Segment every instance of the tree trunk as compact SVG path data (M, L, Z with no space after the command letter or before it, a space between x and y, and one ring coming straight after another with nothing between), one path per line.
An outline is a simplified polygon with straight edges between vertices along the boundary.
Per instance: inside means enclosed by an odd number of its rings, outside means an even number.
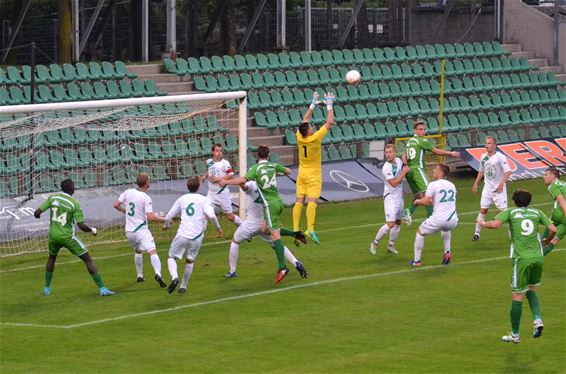
M224 0L227 1L226 8L222 13L220 28L220 44L221 54L229 54L233 55L236 53L235 44L234 34L235 32L233 20L233 15L234 9L232 0Z
M14 1L12 10L11 19L11 23L12 27L15 27L19 14L23 6L23 1ZM5 63L11 65L17 65L17 56L20 50L12 48L7 57ZM13 46L19 45L19 38L21 34L21 28L14 40Z
M130 14L131 36L131 42L130 49L131 47L130 60L133 61L142 61L142 6L141 1L131 1L130 4Z

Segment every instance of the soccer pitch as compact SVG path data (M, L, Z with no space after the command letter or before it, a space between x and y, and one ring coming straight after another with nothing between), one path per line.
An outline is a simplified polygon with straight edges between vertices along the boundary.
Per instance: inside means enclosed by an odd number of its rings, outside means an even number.
M215 229L210 226L186 294L169 294L154 282L148 256L144 258L145 283L137 283L132 253L127 244L91 248L91 252L107 286L118 293L112 297L101 297L82 263L63 250L56 266L51 297L41 296L46 253L0 259L0 371L4 373L27 372L345 372L527 372L564 373L566 369L566 246L563 242L546 258L542 284L538 291L545 328L542 338L533 340L531 312L525 299L521 324L521 344L502 343L501 336L511 331L509 322L511 262L508 258L509 244L506 228L482 231L480 242L471 241L481 193L471 193L472 179L459 179L457 203L460 222L452 237L452 264L442 267L442 244L439 234L426 238L422 268L410 269L415 232L425 212L419 207L412 226L402 226L395 256L385 254L386 241L381 242L375 257L368 252L369 245L384 218L382 199L320 205L317 214L317 228L322 244L295 247L287 237L283 240L308 269L309 279L301 279L294 268L279 286L273 284L277 262L271 249L259 238L241 245L237 279L225 279L229 242L234 227L224 219L225 240L214 239ZM533 194L532 205L549 214L552 200L541 180L508 183L508 196L517 188L528 188ZM153 226L166 282L170 282L165 259L174 231L163 233ZM290 227L291 209L285 209L283 223Z

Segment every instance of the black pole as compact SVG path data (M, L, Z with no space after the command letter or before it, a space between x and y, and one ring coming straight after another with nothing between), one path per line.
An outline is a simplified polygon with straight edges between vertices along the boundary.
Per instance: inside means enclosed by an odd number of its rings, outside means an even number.
M35 42L31 42L31 79L30 84L31 88L30 93L30 103L34 104L35 102L35 94L34 96L35 90Z

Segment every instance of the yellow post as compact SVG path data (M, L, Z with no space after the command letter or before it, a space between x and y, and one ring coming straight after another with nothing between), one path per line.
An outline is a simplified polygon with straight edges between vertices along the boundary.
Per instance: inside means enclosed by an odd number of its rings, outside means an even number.
M441 63L441 75L440 88L439 109L439 116L438 120L439 124L439 132L440 136L442 134L443 118L443 106L444 88L445 68L445 64L446 60L442 58Z

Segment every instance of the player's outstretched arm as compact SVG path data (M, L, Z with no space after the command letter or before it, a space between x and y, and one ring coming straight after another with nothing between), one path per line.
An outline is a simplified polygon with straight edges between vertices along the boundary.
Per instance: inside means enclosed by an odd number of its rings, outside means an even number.
M38 219L42 216L40 215L44 212L39 208L35 210L34 215L35 218Z
M236 178L228 180L222 180L217 183L221 186L219 187L224 187L227 185L238 185L245 184L247 181L248 180L244 177L238 177L240 178Z
M93 235L97 235L97 229L93 227L91 227L87 225L83 222L79 222L81 223L77 223L78 227L83 231L85 232L89 232Z
M335 97L336 96L332 93L327 93L325 96L326 105L327 111L327 117L326 122L324 125L329 132L334 123L334 117L333 104Z
M426 206L433 205L433 201L431 197L429 196L424 196L423 198L417 199L413 202L414 205L419 206Z
M445 151L437 148L433 148L431 152L434 154L439 155L443 155L452 157L459 158L461 157L460 152L454 151Z
M473 186L472 191L473 193L477 192L478 186L480 181L482 180L484 176L484 172L483 171L479 171Z
M163 220L163 230L167 230L169 227L173 219L173 217L177 216L180 213L181 209L180 200L178 199L173 205Z
M151 213L147 213L147 220L150 221L154 221L163 222L165 219L165 217L163 217L152 212Z
M319 95L318 92L315 91L313 94L312 100L310 105L309 106L309 107L303 118L303 122L309 122L315 108L318 103L318 99Z
M484 228L491 229L497 229L501 227L502 223L501 221L497 220L493 220L486 222L478 218L477 223Z
M223 238L224 236L223 231L218 220L213 208L208 204L207 203L204 209L204 212L207 218L213 223L217 230L217 238Z

